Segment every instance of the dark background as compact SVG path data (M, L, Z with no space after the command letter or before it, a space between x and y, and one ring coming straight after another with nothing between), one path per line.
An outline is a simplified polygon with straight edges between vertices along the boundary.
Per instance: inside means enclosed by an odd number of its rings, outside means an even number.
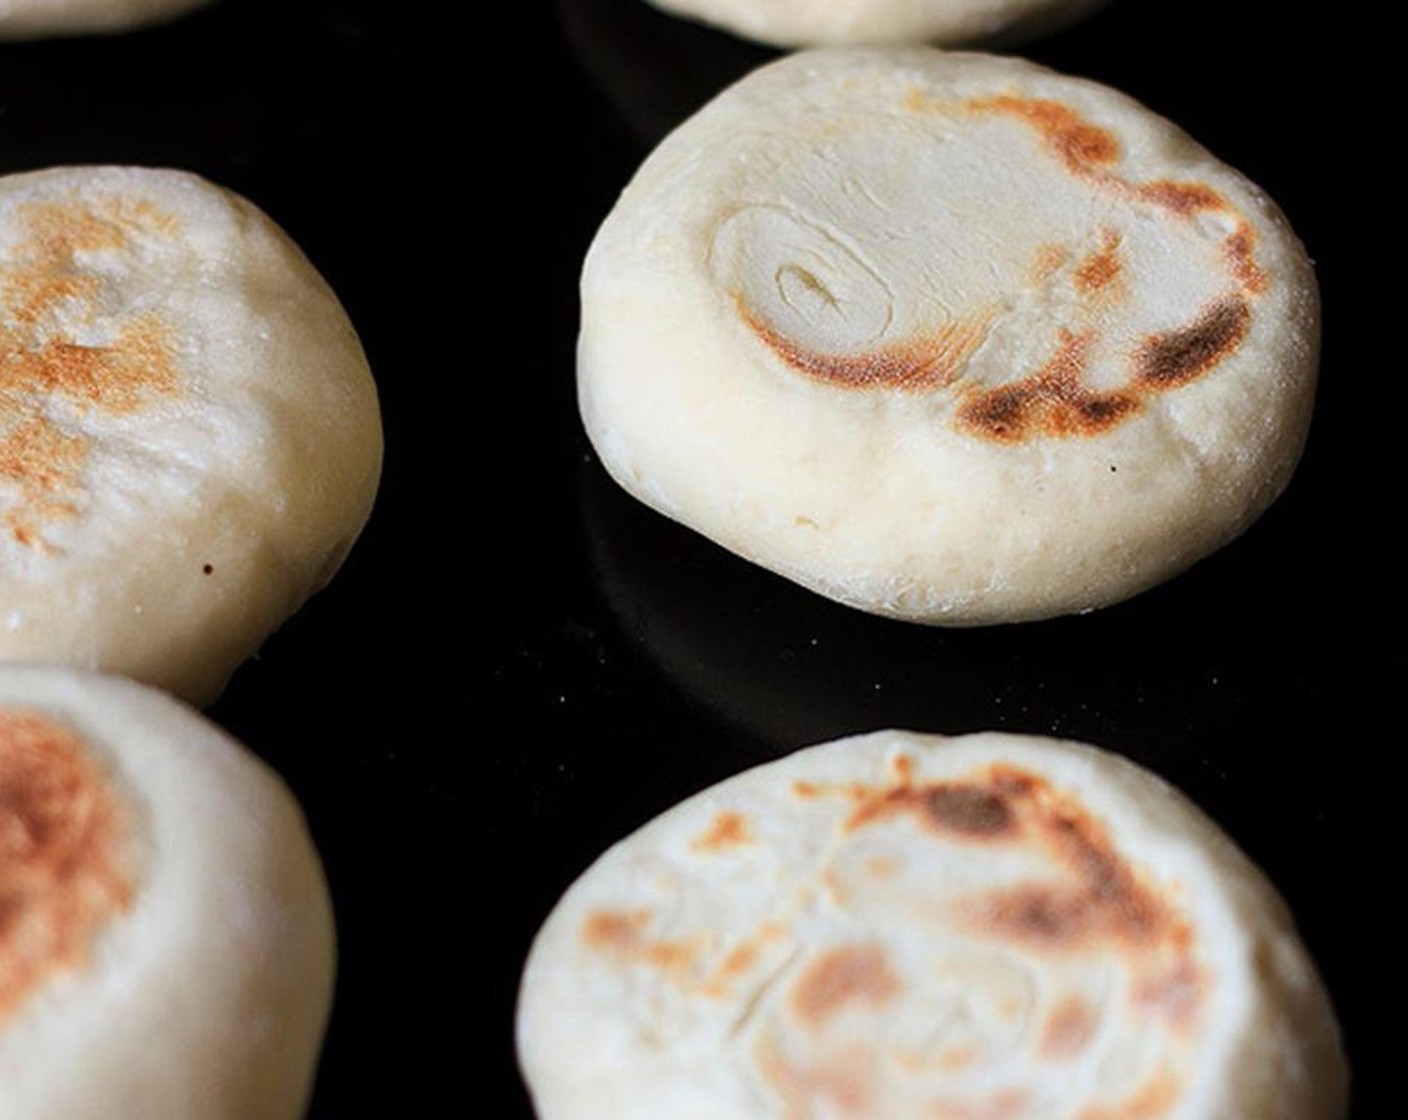
M1126 0L1020 54L1124 89L1177 122L1264 187L1285 209L1319 265L1326 324L1322 387L1309 449L1290 490L1245 537L1167 586L1090 616L1016 627L944 632L870 618L829 603L750 566L636 505L608 482L576 420L573 379L577 270L591 234L636 165L665 130L770 53L658 15L635 0L550 0L518 7L307 0L229 0L169 27L106 40L0 45L0 173L80 161L187 167L249 195L287 228L338 290L360 331L379 381L387 435L386 475L373 519L342 573L245 666L211 714L281 770L303 802L328 869L342 937L339 987L312 1116L530 1115L510 1049L513 996L530 937L564 887L605 847L673 802L742 768L828 737L893 725L948 732L993 728L1070 736L1124 752L1183 787L1263 866L1290 902L1339 1008L1356 1077L1356 1118L1391 1116L1388 1080L1402 1031L1380 1027L1403 986L1391 964L1402 842L1388 846L1400 772L1403 598L1396 529L1403 399L1398 267L1401 188L1385 165L1401 125L1380 89L1373 29L1335 27L1332 8L1297 23L1284 5Z

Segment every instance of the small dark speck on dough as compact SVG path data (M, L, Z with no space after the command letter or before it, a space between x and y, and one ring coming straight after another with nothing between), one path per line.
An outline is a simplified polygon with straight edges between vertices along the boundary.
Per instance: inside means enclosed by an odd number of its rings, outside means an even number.
M207 575L213 574L214 570L213 565L208 563L203 566L203 573Z

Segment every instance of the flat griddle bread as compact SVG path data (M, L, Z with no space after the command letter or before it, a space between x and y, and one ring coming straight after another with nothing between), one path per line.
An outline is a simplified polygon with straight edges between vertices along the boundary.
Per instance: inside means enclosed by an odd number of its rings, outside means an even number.
M0 0L0 40L95 34L110 34L169 20L211 2L211 0Z
M997 733L950 739L891 731L824 744L734 777L676 806L609 850L571 887L539 933L523 974L517 1026L520 1059L540 1120L1131 1120L1337 1120L1346 1114L1346 1070L1331 1006L1282 903L1264 877L1205 816L1160 779L1116 756L1077 744Z
M839 601L891 617L958 625L1035 619L1107 605L1171 576L1240 533L1287 484L1306 438L1318 365L1318 294L1310 263L1284 218L1265 195L1170 124L1119 92L1012 59L926 50L853 48L805 52L764 67L730 88L669 136L646 161L598 232L584 264L577 385L585 427L608 472L637 498L742 555Z
M59 661L117 671L204 703L215 697L234 668L337 570L369 514L379 478L382 443L376 391L357 337L333 293L296 246L252 204L195 176L173 171L93 167L59 169L0 178L0 659Z
M300 810L282 781L199 714L157 692L120 679L34 666L2 666L0 670L0 1120L294 1120L304 1114L331 999L335 939L327 888Z
M1076 20L1097 7L1104 0L650 0L659 7L673 13L723 28L746 38L785 47L856 44L915 43L951 45L1024 39Z

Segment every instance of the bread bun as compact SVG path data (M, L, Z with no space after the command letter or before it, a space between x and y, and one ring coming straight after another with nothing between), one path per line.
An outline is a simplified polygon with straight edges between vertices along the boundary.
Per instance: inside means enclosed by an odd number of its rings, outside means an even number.
M1347 1074L1332 1008L1284 906L1264 877L1205 816L1161 780L1117 756L1076 744L996 733L950 739L889 731L824 744L736 776L674 807L608 851L566 893L535 940L521 984L518 1051L540 1120L914 1120L1102 1120L1106 1118L1338 1120L1345 1115Z
M379 479L382 443L376 391L357 336L332 292L292 242L249 202L188 173L90 166L0 178L0 659L63 662L119 672L204 703L214 699L233 670L295 609L334 575L368 517Z
M0 668L0 1120L295 1120L304 1114L331 1000L335 933L325 881L298 805L276 775L199 714L152 690L115 678L37 666Z
M1109 605L1175 574L1240 533L1287 485L1306 438L1318 365L1319 299L1309 260L1282 216L1260 191L1161 118L1116 91L1012 59L911 48L810 51L770 64L731 87L667 138L646 161L598 232L583 267L578 382L582 419L605 468L634 496L737 553L836 600L882 615L957 626L1036 619Z

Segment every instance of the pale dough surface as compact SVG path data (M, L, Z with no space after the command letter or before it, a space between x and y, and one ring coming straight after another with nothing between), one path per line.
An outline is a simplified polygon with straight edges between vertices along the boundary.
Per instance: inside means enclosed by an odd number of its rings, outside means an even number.
M678 15L715 25L747 38L784 47L893 43L925 43L945 45L1024 39L1072 22L1099 6L1104 0L650 0L659 7Z
M1319 297L1308 257L1274 204L1172 125L1117 91L1012 59L911 48L806 51L765 67L732 86L666 139L642 166L597 234L583 267L577 390L585 427L606 468L631 494L736 552L837 600L878 613L943 625L1036 619L1110 604L1171 576L1240 533L1286 486L1310 423L1318 361Z
M93 34L110 34L171 19L211 2L211 0L0 0L0 40Z
M609 850L567 891L534 942L522 980L517 1027L519 1057L541 1120L975 1120L1339 1120L1345 1115L1347 1074L1332 1008L1284 905L1266 880L1217 827L1161 779L1112 754L1078 744L996 733L953 738L886 731L820 745L733 777L681 803Z
M331 1001L335 952L332 913L323 873L298 804L275 774L201 715L154 690L121 679L37 666L0 667L0 878L0 1120L295 1120L304 1114Z
M176 171L97 167L60 169L0 178L0 659L58 661L119 672L203 703L215 698L230 674L292 612L335 574L369 514L380 475L382 440L376 389L355 332L333 293L296 246L250 202L194 176Z

